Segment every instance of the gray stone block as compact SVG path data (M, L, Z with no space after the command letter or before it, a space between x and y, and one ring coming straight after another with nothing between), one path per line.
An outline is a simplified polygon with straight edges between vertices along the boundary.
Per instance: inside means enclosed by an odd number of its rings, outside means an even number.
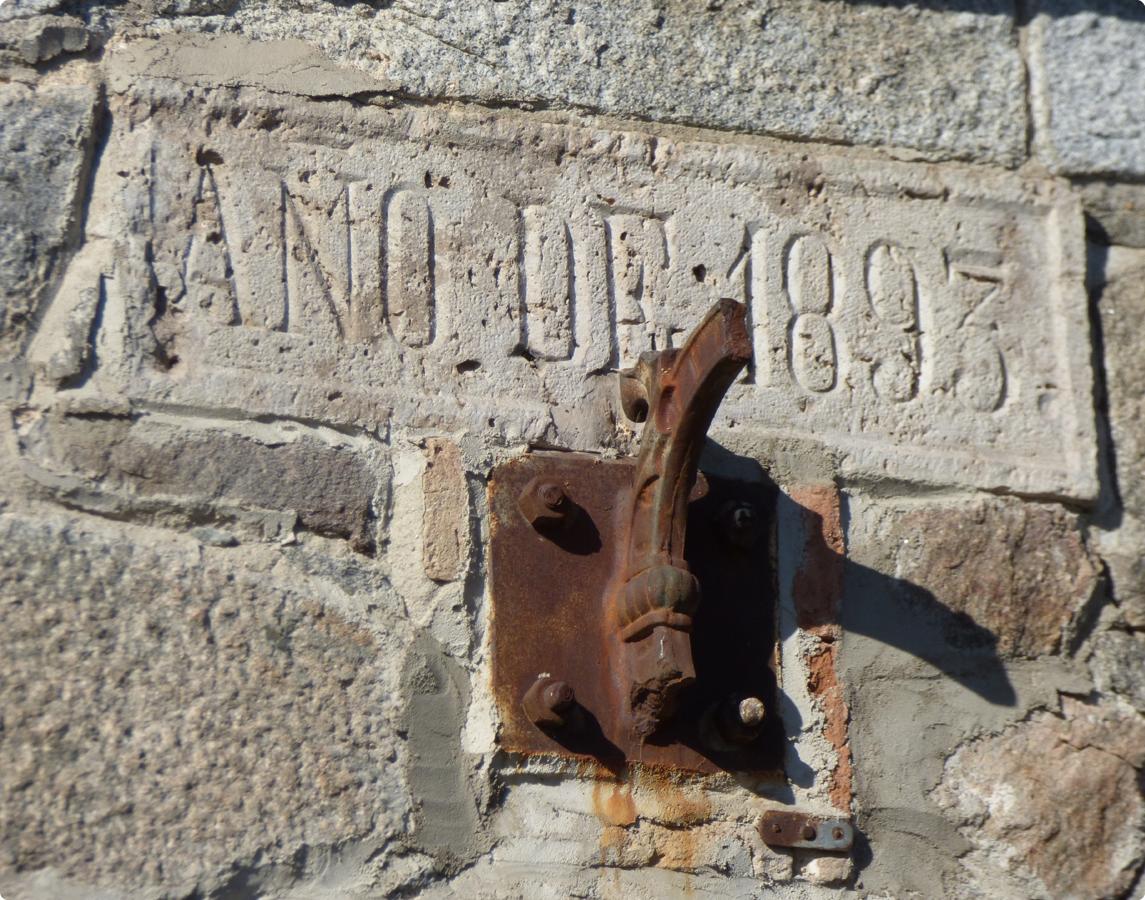
M576 3L559 0L454 4L435 0L375 5L313 4L301 11L296 3L267 0L241 4L227 22L255 41L320 38L322 49L332 60L358 68L412 95L587 109L614 115L813 140L904 148L937 158L966 158L1013 164L1024 156L1026 124L1025 82L1010 1L978 0L953 13L941 4L874 4L804 0L762 3L751 0L698 4L648 2Z
M1042 146L1054 171L1066 173L1096 173L1145 174L1145 26L1145 6L1135 0L1042 0L1034 27L1034 79Z
M326 864L335 878L337 856L363 844L377 846L396 834L410 810L402 779L398 672L409 637L395 618L384 632L361 624L330 585L292 569L277 550L205 548L193 541L136 528L43 514L35 518L0 515L0 626L5 642L0 668L0 879L5 896L64 897L63 884L100 886L115 896L261 896Z
M77 236L82 182L86 173L92 139L96 90L86 85L63 85L33 89L14 83L0 85L0 358L10 357L17 351L44 291L57 269L70 242Z
M387 453L364 436L351 438L329 429L306 428L293 423L236 426L232 423L192 417L69 414L53 411L28 426L18 440L27 475L68 503L108 515L176 525L214 523L278 540L296 527L331 537L347 538L359 552L373 553L380 509L385 506L389 486Z

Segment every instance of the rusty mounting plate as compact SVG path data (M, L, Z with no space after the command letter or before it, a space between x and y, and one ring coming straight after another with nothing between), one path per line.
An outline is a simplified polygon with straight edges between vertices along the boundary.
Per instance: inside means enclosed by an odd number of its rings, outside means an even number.
M850 821L843 818L818 816L791 810L773 810L764 814L759 824L759 831L764 842L770 846L812 849L840 852L849 851L853 845L854 829Z
M700 584L701 598L691 635L696 677L669 726L641 742L623 722L623 680L614 670L620 636L606 624L605 602L615 571L625 494L631 485L635 464L630 460L607 460L579 453L533 453L496 468L489 487L492 520L490 547L493 683L503 722L501 745L509 751L591 758L614 771L633 761L705 772L722 770L782 778L783 733L777 710L775 594L772 527L775 490L771 483L733 481L705 475L706 491L689 505L685 558ZM564 682L575 691L576 708L552 721L570 720L564 728L537 724L524 712L523 699L540 679ZM573 510L562 528L535 527L521 510L518 498L538 479L561 487ZM748 742L729 740L717 720L721 709L746 697L760 698L767 712L762 726ZM751 530L728 537L727 514L747 503L755 513Z

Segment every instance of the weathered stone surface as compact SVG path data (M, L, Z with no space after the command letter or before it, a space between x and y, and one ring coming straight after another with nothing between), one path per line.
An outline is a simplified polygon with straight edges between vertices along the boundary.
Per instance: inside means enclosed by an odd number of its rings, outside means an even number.
M1095 285L1104 349L1105 386L1108 398L1110 427L1115 449L1117 486L1126 514L1145 522L1145 423L1145 368L1141 360L1141 338L1145 331L1145 252L1114 247L1099 253L1094 261L1100 283Z
M1051 166L1059 172L1145 174L1145 122L1139 112L1145 102L1145 8L1141 4L1111 0L1040 0L1033 30L1035 103Z
M1099 534L1099 548L1109 567L1114 594L1124 625L1145 629L1145 499L1145 389L1145 368L1142 364L1141 340L1145 330L1145 251L1110 246L1093 253L1094 291L1103 337L1105 385L1115 468L1112 474L1121 508L1113 529Z
M718 296L739 297L752 306L756 367L724 402L715 437L731 449L753 453L762 441L787 441L821 454L825 442L844 476L981 485L1085 497L1096 491L1087 322L1081 272L1079 207L1068 191L996 173L900 164L762 142L730 143L715 135L646 134L540 121L522 114L439 108L364 109L339 102L285 104L276 96L202 92L136 76L113 105L115 122L92 207L136 243L102 248L118 265L107 306L123 308L126 320L107 315L104 327L145 338L151 325L174 368L129 364L131 396L199 406L225 394L251 411L357 424L386 418L411 427L493 429L504 441L592 449L616 436L580 411L600 408L616 393L611 369L630 364L641 351L678 342ZM157 352L125 342L128 363ZM112 176L147 159L138 180ZM75 295L62 291L56 301L65 309Z
M1043 894L1064 900L1119 897L1132 883L1136 870L1145 858L1145 806L1138 769L1145 763L1145 719L1114 707L1090 706L1068 699L1063 706L1064 718L1043 712L1003 733L966 744L947 761L944 778L934 797L959 820L963 833L979 848L966 859L973 865L1037 879Z
M41 515L34 519L0 514L0 631L5 636L0 681L0 868L5 895L11 882L43 870L57 878L104 887L117 896L251 896L283 874L287 881L358 842L381 844L400 830L410 804L401 781L397 666L408 639L392 616L384 630L367 627L347 611L345 595L283 563L277 550L218 550L137 528ZM15 896L56 897L63 893L51 888Z
M251 524L264 519L262 530L268 537L282 537L297 526L320 534L348 538L357 550L373 552L379 509L384 506L387 489L384 450L364 436L353 439L327 429L309 428L288 422L245 425L170 415L84 414L52 411L42 417L23 412L19 443L30 476L73 504L110 514L169 515L179 521Z
M1145 715L1145 634L1114 630L1101 633L1094 639L1089 662L1096 685L1101 691L1119 695L1130 703L1141 713Z
M82 21L72 16L35 16L0 33L0 47L16 49L25 63L32 65L54 59L62 54L81 52L89 46L89 35Z
M239 4L226 24L254 41L315 38L329 58L362 70L406 93L431 98L464 98L594 110L610 114L806 139L908 148L927 156L969 158L1012 164L1024 157L1026 120L1023 70L1013 21L1014 5L1002 0L982 0L952 16L942 7L865 6L841 2L727 2L704 6L634 2L574 5L553 0L524 4L483 0L462 7L437 1L370 5L313 4L302 10L294 4L272 1ZM165 9L219 5L185 2L160 4ZM838 52L845 35L847 53ZM203 25L217 30L217 19Z
M851 494L846 499L845 591L840 618L839 681L846 687L859 828L869 841L869 861L858 857L860 882L872 897L985 897L1023 900L1036 895L1022 879L987 877L960 862L972 848L969 834L962 834L930 797L943 777L944 763L970 735L1001 732L1028 718L1032 709L1057 708L1061 691L1084 696L1093 689L1090 674L1082 661L1052 654L1025 659L1002 656L1001 633L951 607L942 589L946 579L963 588L978 574L1003 568L995 588L1010 589L1004 576L1037 568L1035 549L1020 542L1011 546L1016 559L1003 559L1006 550L993 551L951 570L928 572L930 591L899 571L899 556L914 564L923 555L938 556L929 538L940 538L947 555L961 524L969 542L1015 535L1024 504L1013 499L985 501L986 522L971 527L979 504L918 497L909 501L868 494ZM1049 528L1054 541L1065 544L1067 552L1050 566L1048 590L1069 563L1087 565L1086 555L1072 559L1079 551L1072 521L1061 532ZM1015 609L1008 616L1020 625L1009 641L1057 643L1060 635L1036 620L1032 628ZM1042 614L1053 620L1059 613L1051 599L1042 600ZM905 533L900 523L913 514L915 526ZM1034 515L1046 516L1053 507L1033 506ZM996 517L1003 531L992 535Z
M1111 179L1079 179L1075 184L1089 219L1088 230L1093 240L1101 243L1138 248L1145 247L1145 185L1136 183L1124 183Z
M935 504L904 510L896 517L884 538L893 555L895 576L930 593L936 601L954 614L947 631L952 645L974 640L983 630L996 638L997 651L1002 655L1031 657L1058 651L1067 625L1095 591L1100 568L1084 543L1075 517L1054 506L999 500L984 500L960 505Z
M10 0L0 6L0 21L5 21L33 16L54 11L66 5L66 0Z
M0 216L0 359L17 354L46 288L59 271L70 243L78 237L79 207L91 149L96 92L91 86L63 85L32 88L12 82L0 85Z
M460 449L453 442L443 439L429 439L426 443L426 467L423 479L424 500L422 538L424 568L427 576L436 581L453 581L463 576L467 566L469 545L469 497Z

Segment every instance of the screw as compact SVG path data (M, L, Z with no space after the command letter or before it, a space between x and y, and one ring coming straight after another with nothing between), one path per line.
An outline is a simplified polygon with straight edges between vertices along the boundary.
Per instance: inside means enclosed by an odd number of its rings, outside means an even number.
M842 840L844 836L844 833L842 829L838 827L835 827L832 832L832 837L836 840Z
M759 536L759 517L753 504L746 501L732 501L724 505L719 516L719 521L724 538L734 546L746 550L754 546Z
M773 834L780 834L782 831L782 825L777 822L772 824L771 829Z
M550 684L546 687L542 695L545 706L552 712L557 714L565 712L575 703L575 692L569 684L561 681L557 681Z
M807 841L811 841L815 839L817 833L815 827L810 824L805 824L801 833L802 838Z
M758 727L763 722L766 711L764 703L757 697L747 697L739 702L737 710L740 723L745 727L751 729Z

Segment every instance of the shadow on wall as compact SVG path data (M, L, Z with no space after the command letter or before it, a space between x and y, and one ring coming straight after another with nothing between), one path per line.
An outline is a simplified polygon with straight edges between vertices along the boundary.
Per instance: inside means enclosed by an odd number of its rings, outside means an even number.
M776 527L803 532L778 535L779 554L792 554L785 562L795 571L794 591L797 625L803 629L836 624L846 633L863 635L918 658L992 704L1013 707L1018 699L998 651L999 637L964 612L950 609L924 587L854 562L827 543L822 513L801 505L777 488ZM700 467L708 473L774 485L756 460L737 456L709 439ZM840 521L843 534L847 523Z
M912 655L992 704L1003 706L1015 706L1017 696L998 651L998 637L966 613L949 608L926 589L909 581L886 574L841 556L824 542L821 515L804 509L807 542L819 542L819 547L804 545L808 555L830 554L841 571L842 593L832 621L812 624L838 624L845 634L858 634Z
M998 637L967 614L949 609L929 591L914 584L844 560L844 576L847 589L838 622L845 632L862 635L913 655L992 704L1014 707L1017 697L997 650Z
M1063 18L1083 14L1088 14L1145 23L1145 4L1140 0L1039 0L1023 0L1019 2L1006 2L1002 0L847 0L853 4L902 8L909 7L938 12L968 12L1013 18L1020 24L1025 24L1034 17L1040 14L1055 18Z

